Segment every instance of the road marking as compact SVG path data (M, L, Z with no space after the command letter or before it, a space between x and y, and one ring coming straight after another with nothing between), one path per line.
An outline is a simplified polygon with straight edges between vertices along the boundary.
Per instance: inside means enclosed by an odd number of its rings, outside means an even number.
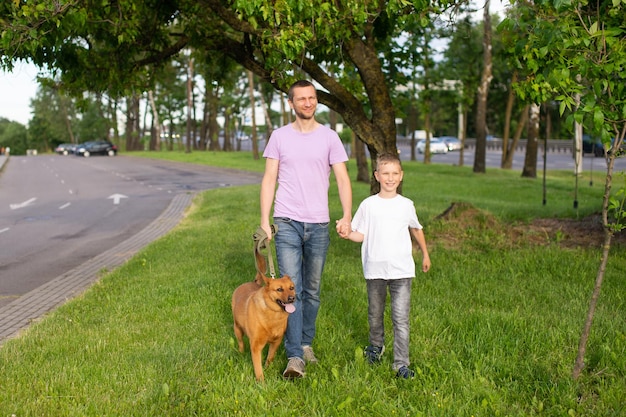
M3 228L5 229L0 229L0 233L3 233L10 230L10 228Z
M34 202L36 199L37 198L32 198L22 203L10 204L11 211L12 210L22 208L27 206Z
M114 194L110 196L109 195L108 199L113 199L113 201L114 205L118 205L121 199L124 198L128 198L127 196L120 194Z
M71 203L67 202L69 203L66 203L59 207L60 210L64 209L71 205Z

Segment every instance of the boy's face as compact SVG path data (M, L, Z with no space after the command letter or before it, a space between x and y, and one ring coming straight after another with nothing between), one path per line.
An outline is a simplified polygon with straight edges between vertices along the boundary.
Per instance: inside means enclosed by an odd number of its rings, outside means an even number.
M393 162L388 162L379 165L374 173L376 180L380 183L381 191L388 192L395 192L399 186L403 178L403 172L399 163Z

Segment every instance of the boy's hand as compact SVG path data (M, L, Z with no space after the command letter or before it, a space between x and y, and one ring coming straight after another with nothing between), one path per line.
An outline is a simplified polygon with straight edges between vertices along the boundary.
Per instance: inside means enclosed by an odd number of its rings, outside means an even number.
M343 219L336 221L336 230L340 237L344 238L345 240L349 235L351 230L351 226L349 222L348 222Z
M430 269L431 265L430 258L428 257L424 257L422 263L422 271L424 272L428 272Z

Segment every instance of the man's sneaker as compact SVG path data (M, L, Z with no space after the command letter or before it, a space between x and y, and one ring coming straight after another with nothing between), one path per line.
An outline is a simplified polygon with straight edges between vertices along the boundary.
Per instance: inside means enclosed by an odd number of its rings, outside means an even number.
M303 349L303 358L306 363L313 364L317 364L318 360L315 355L313 350L312 347L307 345L302 347Z
M381 347L370 345L366 347L364 351L364 355L369 364L375 364L380 362L385 349L384 345Z
M396 374L396 378L409 379L411 379L415 377L415 372L410 369L406 366L401 366L398 370Z
M294 379L303 377L305 373L304 368L305 370L305 362L301 358L293 357L289 359L286 369L283 373L283 377L287 379Z

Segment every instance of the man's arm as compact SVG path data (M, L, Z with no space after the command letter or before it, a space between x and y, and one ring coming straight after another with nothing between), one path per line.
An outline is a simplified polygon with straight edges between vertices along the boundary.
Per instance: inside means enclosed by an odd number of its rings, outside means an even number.
M260 198L260 227L264 230L268 237L270 241L272 237L270 226L270 214L275 192L278 173L279 160L270 158L266 158L266 163L264 175L261 183Z
M341 219L336 222L336 230L342 238L346 238L351 230L352 208L352 193L351 184L346 164L344 162L331 165L337 182L340 201L341 203L343 215Z

